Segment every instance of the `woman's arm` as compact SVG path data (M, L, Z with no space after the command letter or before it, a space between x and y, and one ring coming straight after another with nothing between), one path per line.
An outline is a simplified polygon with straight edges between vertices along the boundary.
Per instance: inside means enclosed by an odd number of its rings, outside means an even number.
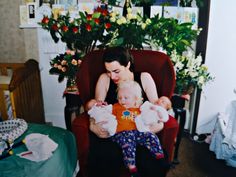
M97 82L95 90L95 100L102 101L104 101L106 97L108 90L110 82L110 80L109 76L105 73L104 73L101 75L100 76Z
M86 105L85 110L87 111L91 109L95 104L101 104L101 105L103 104L106 97L106 95L108 90L109 84L109 80L110 82L109 78L106 73L102 73L104 74L101 74L97 82L95 90L95 99L91 99Z
M149 101L154 104L158 99L157 89L154 81L152 77L149 73L145 72L142 72L141 75L141 81L144 91L146 94ZM158 122L160 123L156 123L149 126L151 127L149 127L151 132L156 133L160 132L163 128L164 127L164 123L162 122Z
M154 104L158 99L157 89L154 81L152 77L149 73L145 72L142 72L141 75L141 81L144 91L146 94L149 101Z
M100 104L104 103L109 86L109 82L110 80L106 73L103 73L99 78L96 85L95 92L95 99L90 100L87 105L87 110L88 110L95 104ZM102 122L96 123L95 122L94 118L90 118L90 127L89 125L90 130L98 136L98 137L103 138L107 138L109 135L109 133L102 128L102 124L106 122Z

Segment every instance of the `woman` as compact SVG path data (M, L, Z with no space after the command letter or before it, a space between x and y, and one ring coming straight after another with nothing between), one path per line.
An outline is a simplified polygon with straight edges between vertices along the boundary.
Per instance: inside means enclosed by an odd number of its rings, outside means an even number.
M95 99L90 101L87 106L87 109L91 108L94 104L112 104L117 103L117 84L122 81L130 80L134 80L139 83L142 88L143 92L144 101L148 100L153 103L157 102L158 98L156 87L153 79L149 73L145 72L137 73L133 72L133 59L127 50L121 47L114 47L106 49L103 55L104 64L107 72L102 74L99 78L96 86L95 95ZM122 154L121 150L116 143L112 142L110 138L108 138L108 132L104 130L101 126L102 122L95 124L94 118L90 118L90 129L92 133L90 137L89 164L89 176L92 177L118 177L120 172L120 168L122 164ZM167 170L167 166L163 160L157 160L151 156L149 152L142 146L137 146L137 165L140 170L141 176L146 177L156 177L163 176ZM150 128L151 132L156 133L162 130L164 125L161 121L160 123L153 124Z

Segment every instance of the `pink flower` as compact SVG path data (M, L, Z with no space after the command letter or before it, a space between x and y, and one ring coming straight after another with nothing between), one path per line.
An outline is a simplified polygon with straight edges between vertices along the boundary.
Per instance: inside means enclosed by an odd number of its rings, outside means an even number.
M71 63L74 65L77 65L77 60L73 59L72 59Z
M78 61L78 65L80 65L82 62L83 61L79 59Z
M66 60L62 60L61 63L61 65L66 65L67 63L67 61Z
M66 67L62 67L62 70L61 68L62 72L66 72L67 68L66 70Z
M75 51L71 50L66 50L66 54L71 55L75 55Z
M60 70L62 69L62 66L60 65L59 64L57 68Z

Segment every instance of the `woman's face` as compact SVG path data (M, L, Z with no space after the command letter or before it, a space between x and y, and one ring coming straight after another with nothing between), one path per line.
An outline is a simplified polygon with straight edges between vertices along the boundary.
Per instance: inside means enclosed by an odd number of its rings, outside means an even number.
M111 62L105 62L105 67L107 71L108 76L112 79L114 83L118 84L120 81L124 80L126 75L127 75L127 71L129 71L130 64L129 63L126 67L121 65L119 62L115 61Z

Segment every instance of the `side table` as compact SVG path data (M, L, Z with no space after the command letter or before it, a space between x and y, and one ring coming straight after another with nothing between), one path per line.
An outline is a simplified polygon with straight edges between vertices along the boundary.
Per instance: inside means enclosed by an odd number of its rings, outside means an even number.
M70 130L71 132L71 122L74 117L79 114L80 108L82 104L82 102L80 98L79 94L73 93L66 93L64 94L66 101L66 105L64 109L65 122L67 130Z
M178 95L174 95L171 99L172 105L173 110L175 114L175 118L179 121L179 130L177 136L175 147L173 163L175 164L179 164L181 162L178 159L178 154L179 148L181 141L183 133L186 120L186 114L185 103L186 99Z

